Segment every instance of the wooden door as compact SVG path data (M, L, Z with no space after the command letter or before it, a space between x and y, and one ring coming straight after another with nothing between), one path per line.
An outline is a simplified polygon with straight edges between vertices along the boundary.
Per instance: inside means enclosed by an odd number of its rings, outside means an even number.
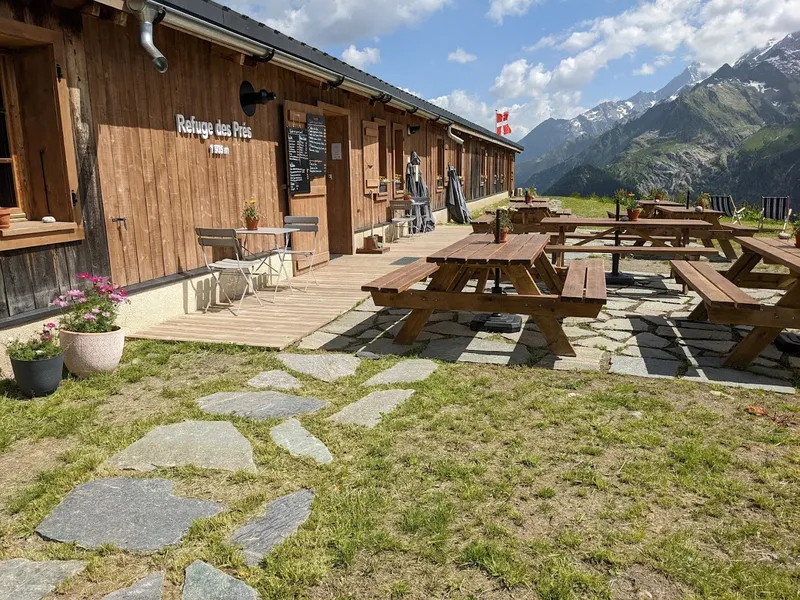
M327 211L329 231L329 249L332 254L353 254L354 250L352 215L350 193L350 160L349 115L334 115L326 112L328 162L327 185Z
M319 232L317 236L316 256L313 264L327 263L330 259L327 196L327 178L323 176L311 179L310 193L292 195L288 185L287 190L289 205L289 214L293 216L314 216L319 218ZM284 117L285 127L307 128L307 114L323 115L323 108L287 100L284 104ZM300 250L305 250L313 248L313 236L309 233L294 233L292 237L292 248ZM306 270L309 265L308 260L304 257L295 258L295 272ZM287 157L286 170L288 183L288 152L284 152Z

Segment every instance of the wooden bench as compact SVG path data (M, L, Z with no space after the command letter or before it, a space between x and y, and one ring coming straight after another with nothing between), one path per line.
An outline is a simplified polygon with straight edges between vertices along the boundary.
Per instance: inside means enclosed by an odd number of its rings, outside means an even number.
M721 225L724 229L730 231L733 235L738 236L742 236L751 237L757 233L757 228L746 226L739 224L734 224L726 223Z
M761 308L760 302L747 294L708 263L679 261L672 261L671 266L676 280L698 293L706 305L706 309L720 307L728 309L746 309L757 310Z
M714 248L677 247L671 246L601 246L579 245L555 245L548 245L546 250L555 256L566 253L611 254L642 255L647 256L666 256L671 255L676 257L695 258L706 255L718 256L719 252Z
M438 270L438 265L426 262L425 258L419 260L399 268L377 279L366 285L362 286L362 291L373 293L399 294L409 289L414 285L422 281L424 281Z

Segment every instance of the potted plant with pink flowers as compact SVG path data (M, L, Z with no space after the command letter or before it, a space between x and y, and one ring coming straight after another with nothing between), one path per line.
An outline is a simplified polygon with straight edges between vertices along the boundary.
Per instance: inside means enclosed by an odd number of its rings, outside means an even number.
M60 321L60 339L64 354L64 364L71 373L79 377L86 377L99 372L110 372L116 369L121 359L124 346L124 332L116 323L120 305L128 302L126 290L113 284L108 278L82 273L76 277L91 283L91 287L86 290L73 289L55 299L52 304L63 309L63 314Z

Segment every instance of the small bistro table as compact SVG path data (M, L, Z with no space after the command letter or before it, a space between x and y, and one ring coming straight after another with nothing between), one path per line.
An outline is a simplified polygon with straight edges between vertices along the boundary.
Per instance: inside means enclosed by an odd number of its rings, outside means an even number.
M284 243L282 247L278 243L274 252L269 252L262 260L260 267L266 264L269 268L269 273L270 279L274 273L278 276L278 282L276 282L276 292L281 273L288 275L285 268L284 259L289 246L289 234L301 231L297 228L287 227L260 227L254 230L242 228L235 229L235 233L245 239L242 243L243 248L247 251L246 240L248 236L266 236L275 237L277 242L281 236L284 235ZM280 258L280 268L276 270L268 260L272 255L278 255Z
M362 287L363 291L371 292L375 305L413 309L395 339L396 344L410 344L414 342L435 310L446 310L530 315L539 328L553 354L574 357L575 353L557 318L563 316L596 317L607 300L602 260L588 260L572 261L564 279L551 265L544 252L550 236L541 234L511 235L508 242L497 244L491 234L472 234L422 260L400 268ZM487 280L495 269L499 269L515 288L516 294L485 294ZM418 282L426 280L429 275L432 279L425 290L411 289ZM463 292L471 279L477 279L476 292ZM546 294L537 285L536 280L542 281L550 293Z
M688 265L672 265L678 279L697 291L704 300L689 316L690 320L710 321L714 323L752 326L751 331L733 349L725 362L725 366L744 367L751 362L786 328L800 328L800 250L792 243L777 239L741 237L734 239L741 245L743 253L725 274L709 270L704 273L683 272ZM774 306L766 305L751 297L740 288L785 289L786 293ZM775 273L753 272L754 267L761 263L785 266L789 273Z
M606 218L552 217L543 219L540 224L545 232L558 234L556 244L548 249L554 254L554 262L560 267L564 265L564 256L565 252L585 251L589 252L596 251L625 254L656 254L662 250L664 254L697 255L710 253L702 249L686 249L692 237L700 231L706 231L712 228L711 224L703 220L685 219L643 219L635 221L620 221ZM628 236L634 236L636 245L630 246L599 247L587 245L591 241L606 239L617 231ZM566 245L567 234L579 227L602 228L600 232L588 236L569 246ZM652 248L641 248L647 241L651 244ZM667 246L668 240L673 245Z
M718 242L722 251L729 260L737 260L737 255L730 240L737 236L753 235L756 230L747 227L723 224L719 220L726 215L722 212L708 209L698 211L693 207L688 208L684 206L669 206L660 204L654 208L655 218L704 220L712 225L711 229L705 232L699 232L696 237L701 240L704 246L708 248L714 248L713 239Z

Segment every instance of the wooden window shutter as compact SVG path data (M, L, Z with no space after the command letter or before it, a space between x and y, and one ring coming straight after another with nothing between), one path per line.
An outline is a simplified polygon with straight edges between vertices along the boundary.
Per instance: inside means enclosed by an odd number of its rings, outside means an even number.
M363 159L365 190L366 194L378 193L380 183L379 164L379 138L378 125L370 121L363 121L362 133L363 147Z

